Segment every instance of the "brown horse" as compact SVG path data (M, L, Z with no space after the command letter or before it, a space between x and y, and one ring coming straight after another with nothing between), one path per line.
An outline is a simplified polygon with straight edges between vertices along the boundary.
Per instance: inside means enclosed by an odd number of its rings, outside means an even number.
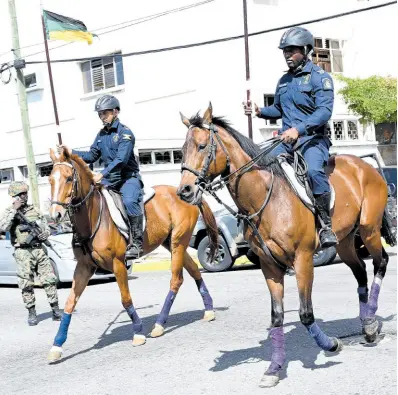
M50 213L55 220L61 220L68 210L74 229L73 251L77 262L70 293L64 308L64 313L49 356L50 361L58 360L62 355L62 346L66 339L71 317L77 303L89 280L98 267L114 273L120 290L122 304L133 322L133 345L145 344L146 338L141 334L142 322L134 307L128 285L128 275L124 260L127 243L112 220L107 204L101 191L102 187L94 184L92 174L87 165L77 155L69 155L65 148L61 155L56 155L52 149L50 155L54 165L50 178L52 202ZM144 249L145 255L162 245L172 252L171 269L172 275L169 292L151 333L152 338L161 336L173 302L183 281L183 266L195 280L205 306L204 320L210 321L215 318L212 299L195 262L186 251L199 214L199 209L178 199L175 188L171 186L155 186L155 196L145 204L145 212L147 223L144 236ZM207 228L209 237L214 243L213 255L217 246L217 227L213 213L205 202L200 209Z
M342 344L340 340L326 336L315 322L311 298L313 279L313 255L318 243L318 239L314 215L300 200L292 190L277 159L269 155L258 157L254 165L240 169L262 152L258 146L231 127L223 118L213 117L211 103L203 118L197 115L189 120L181 114L182 121L189 128L183 150L184 156L183 171L178 193L183 200L192 204L200 204L203 188L212 191L217 182L216 177L221 176L240 211L251 217L260 235L255 234L252 227L245 225L245 238L256 255L260 258L262 270L271 295L271 326L272 354L271 363L260 384L265 387L277 385L279 378L279 373L285 361L285 351L283 327L284 312L283 307L284 285L284 275L286 268L295 268L300 302L299 316L302 323L321 348L328 351L337 352L341 350ZM368 341L374 341L377 334L378 324L375 318L379 290L386 271L388 256L382 247L381 230L383 215L387 200L387 185L377 170L359 158L349 155L337 155L329 160L330 180L336 192L335 206L332 215L333 229L339 239L338 252L341 258L351 269L358 283L360 315L365 336ZM373 259L375 277L368 298L368 282L365 264L357 255L354 244L354 236L358 227L363 241Z

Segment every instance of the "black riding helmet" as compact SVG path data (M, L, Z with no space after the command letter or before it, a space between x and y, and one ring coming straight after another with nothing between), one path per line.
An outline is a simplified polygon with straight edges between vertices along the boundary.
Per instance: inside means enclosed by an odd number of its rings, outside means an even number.
M97 112L107 110L112 110L116 109L120 112L120 105L119 100L115 97L111 95L104 95L97 100L95 104L95 111Z
M288 30L282 35L279 46L279 49L283 49L289 46L304 47L307 55L314 47L314 38L312 34L306 29L301 27L293 27Z

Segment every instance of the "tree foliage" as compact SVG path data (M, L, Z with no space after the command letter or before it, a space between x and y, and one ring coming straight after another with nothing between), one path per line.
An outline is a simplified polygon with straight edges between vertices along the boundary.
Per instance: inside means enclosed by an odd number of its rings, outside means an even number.
M392 77L388 77L372 76L366 79L354 78L349 78L338 74L337 78L345 83L343 88L339 92L350 110L359 116L366 122L373 122L377 124L385 122L397 122L397 79Z

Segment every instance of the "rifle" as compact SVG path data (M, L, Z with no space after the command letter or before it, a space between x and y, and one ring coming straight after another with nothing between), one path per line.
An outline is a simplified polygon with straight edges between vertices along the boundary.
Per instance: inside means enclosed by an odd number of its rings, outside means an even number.
M43 243L47 246L52 247L52 246L49 240L46 240L42 241L37 238L39 234L41 234L43 231L39 225L34 221L29 221L24 214L17 210L15 217L16 218L20 220L24 225L23 227L20 227L21 231L26 231L30 232L26 240L26 244L31 244L35 238L38 242Z

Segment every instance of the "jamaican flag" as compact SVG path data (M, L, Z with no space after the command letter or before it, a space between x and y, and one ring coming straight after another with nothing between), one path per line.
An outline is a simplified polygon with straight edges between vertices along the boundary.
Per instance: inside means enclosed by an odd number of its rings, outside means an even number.
M87 31L87 29L84 23L80 21L45 10L43 10L43 16L45 24L46 32L47 39L55 40L72 41L87 41L89 45L92 44L93 38L93 34Z

